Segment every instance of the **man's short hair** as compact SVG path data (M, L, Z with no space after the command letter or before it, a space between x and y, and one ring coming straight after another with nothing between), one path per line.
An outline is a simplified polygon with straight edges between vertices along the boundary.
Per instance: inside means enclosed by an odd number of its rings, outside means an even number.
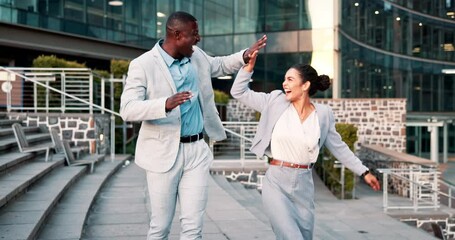
M166 25L167 28L169 28L173 29L182 23L196 22L197 20L195 17L190 14L186 12L181 11L177 11L177 12L172 13L167 20Z

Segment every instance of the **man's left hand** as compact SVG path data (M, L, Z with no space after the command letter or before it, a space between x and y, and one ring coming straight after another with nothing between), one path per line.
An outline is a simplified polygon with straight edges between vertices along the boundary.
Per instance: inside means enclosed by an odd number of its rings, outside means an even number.
M258 51L266 46L267 37L268 36L264 35L258 40L249 48L243 53L243 58L245 63L248 63L253 53L253 52Z

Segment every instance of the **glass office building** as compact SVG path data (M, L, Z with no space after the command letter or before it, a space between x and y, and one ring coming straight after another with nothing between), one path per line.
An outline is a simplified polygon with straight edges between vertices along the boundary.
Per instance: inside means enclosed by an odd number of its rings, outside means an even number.
M166 19L172 11L182 10L192 13L198 20L202 42L198 45L212 55L225 55L246 48L263 34L268 34L268 45L259 56L252 86L255 90L264 91L280 88L285 71L295 63L307 63L313 65L319 73L331 76L333 80L332 88L317 97L354 98L407 98L408 116L441 116L455 119L455 75L444 74L442 69L455 69L455 4L454 0L128 0L120 1L98 0L0 0L0 29L16 27L30 31L30 37L38 31L81 39L87 44L86 50L79 47L78 51L62 51L63 47L53 47L59 38L54 42L40 42L38 50L33 47L33 38L22 45L13 43L15 38L4 40L5 36L0 36L0 65L11 64L11 59L17 57L16 64L28 64L14 53L23 49L21 57L42 52L60 54L71 57L96 59L98 54L100 60L106 61L109 57L132 58L153 47L157 40L164 37ZM428 152L429 135L424 127L408 128L408 151L414 153ZM214 79L214 87L226 91L231 87L232 79ZM450 152L455 152L455 127L449 125L449 140ZM95 51L88 46L94 43L113 47L99 55L100 46Z
M343 0L340 7L341 15L339 34L340 42L340 72L341 98L407 98L408 121L416 120L423 121L433 118L438 121L446 119L448 130L448 142L449 152L455 152L455 128L452 122L455 118L455 75L448 73L455 69L455 0L371 0L367 1ZM429 150L430 135L426 127L407 127L407 151L419 155L425 155ZM439 140L439 149L443 148L443 141ZM444 136L442 127L438 136Z

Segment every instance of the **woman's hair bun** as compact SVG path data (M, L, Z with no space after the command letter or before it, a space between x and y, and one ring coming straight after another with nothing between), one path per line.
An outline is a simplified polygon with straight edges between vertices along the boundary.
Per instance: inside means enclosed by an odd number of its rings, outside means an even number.
M318 78L319 82L318 80L319 85L318 83L318 89L319 91L323 91L327 90L330 86L331 85L330 78L326 75L319 75Z

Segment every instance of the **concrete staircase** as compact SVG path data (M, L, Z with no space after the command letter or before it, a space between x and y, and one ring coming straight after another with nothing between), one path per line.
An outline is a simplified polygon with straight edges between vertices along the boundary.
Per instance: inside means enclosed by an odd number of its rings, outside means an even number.
M20 120L8 120L5 114L0 114L0 239L81 239L87 214L99 190L109 177L117 171L131 156L127 155L117 155L113 161L106 160L97 164L94 173L90 175L85 166L70 167L66 166L64 156L60 154L52 154L51 161L44 162L44 152L32 153L20 153L12 130L11 125ZM29 141L36 144L51 141L50 134L45 129L38 127L25 127L25 132Z
M235 181L229 182L224 175L211 175L217 184L233 198L249 211L249 212L259 220L264 223L268 226L270 224L267 217L264 212L261 195L257 189L250 188L246 188L242 183Z

